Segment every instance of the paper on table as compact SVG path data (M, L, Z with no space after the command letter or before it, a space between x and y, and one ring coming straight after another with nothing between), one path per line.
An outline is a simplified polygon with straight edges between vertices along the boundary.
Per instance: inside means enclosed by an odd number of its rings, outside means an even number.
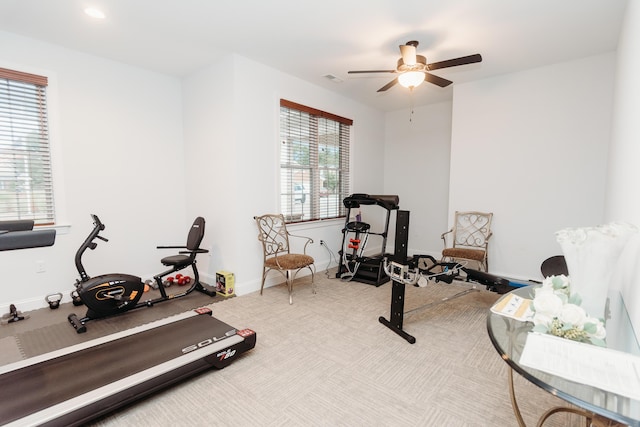
M581 343L550 335L530 332L527 336L527 340L519 362L521 365L540 370L569 380L598 388L640 401L640 357L630 354L585 343Z
M491 307L491 312L522 321L528 320L534 315L530 308L531 300L510 293Z

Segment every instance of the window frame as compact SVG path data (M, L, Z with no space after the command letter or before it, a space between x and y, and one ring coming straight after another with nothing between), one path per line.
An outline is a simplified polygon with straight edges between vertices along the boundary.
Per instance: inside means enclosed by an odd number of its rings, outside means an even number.
M284 99L280 99L279 122L279 208L288 224L344 218L347 213L342 200L350 194L350 172L351 130L353 120ZM295 150L301 153L304 152L308 158L308 163L292 167ZM299 130L295 126L296 121L292 120L293 126L289 127L284 121L297 114L301 115ZM330 154L325 154L324 164L319 160L322 152L328 153L331 148L336 154L333 168L331 164ZM296 141L297 147L292 144L285 149L285 144ZM296 136L300 137L299 142L291 138ZM308 122L303 122L302 117L308 117ZM332 181L329 189L326 185L328 181ZM306 138L300 135L307 130ZM292 177L295 172L298 176L297 180ZM296 210L296 203L301 204L300 208ZM304 206L305 201L309 203L308 207ZM326 136L323 142L322 134ZM301 187L297 191L295 187Z
M30 180L34 171L40 171L42 182L41 186L29 188L30 199L38 200L37 204L43 205L35 211L25 211L23 202L19 201L15 202L15 212L0 213L0 220L32 219L36 226L54 226L57 220L53 166L53 156L51 144L51 137L49 83L49 77L8 68L0 68L0 83L6 91L2 93L4 105L7 109L0 117L6 119L5 126L1 126L10 133L0 134L0 153L8 154L6 158L13 153L25 158L24 162L29 164L28 168ZM36 142L30 140L33 145L27 146L27 130L20 136L14 137L13 132L20 129L18 120L22 120L25 129L32 127L37 130ZM4 166L6 175L10 178L5 181L11 186L11 182L17 183L18 178L12 181L10 176L12 171L17 178L18 164L7 160ZM28 109L20 110L15 107L22 101L32 113L37 111L36 115L30 114ZM16 187L7 193L16 195L20 192ZM22 151L16 149L18 140L23 144ZM17 98L12 97L12 91L17 92ZM19 114L14 114L17 109Z

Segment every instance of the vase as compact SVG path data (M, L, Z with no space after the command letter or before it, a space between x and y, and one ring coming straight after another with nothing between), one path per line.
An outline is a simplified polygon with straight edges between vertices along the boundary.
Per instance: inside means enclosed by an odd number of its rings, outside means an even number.
M589 316L606 320L608 316L606 310L608 303L608 292L612 275L624 248L632 234L637 232L637 228L630 224L614 222L608 224L594 227L574 228L568 228L556 232L556 239L560 245L565 258L571 283L571 294L577 293L582 299L581 306Z

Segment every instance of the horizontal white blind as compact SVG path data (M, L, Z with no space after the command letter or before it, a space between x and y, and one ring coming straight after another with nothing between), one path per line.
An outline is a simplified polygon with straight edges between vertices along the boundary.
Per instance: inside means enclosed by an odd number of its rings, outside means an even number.
M0 68L0 220L31 219L38 225L51 224L55 221L47 110L46 91L48 82L46 77Z
M280 162L281 210L288 222L293 222L341 217L345 215L345 209L342 200L349 195L349 148L351 120L287 101L281 99L280 120Z

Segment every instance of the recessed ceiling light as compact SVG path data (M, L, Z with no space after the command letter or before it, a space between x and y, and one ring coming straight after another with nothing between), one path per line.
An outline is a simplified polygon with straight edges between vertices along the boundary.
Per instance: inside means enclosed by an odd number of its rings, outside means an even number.
M103 19L105 18L105 14L100 10L96 8L89 7L89 8L84 9L84 12L88 15L93 18L99 19Z

